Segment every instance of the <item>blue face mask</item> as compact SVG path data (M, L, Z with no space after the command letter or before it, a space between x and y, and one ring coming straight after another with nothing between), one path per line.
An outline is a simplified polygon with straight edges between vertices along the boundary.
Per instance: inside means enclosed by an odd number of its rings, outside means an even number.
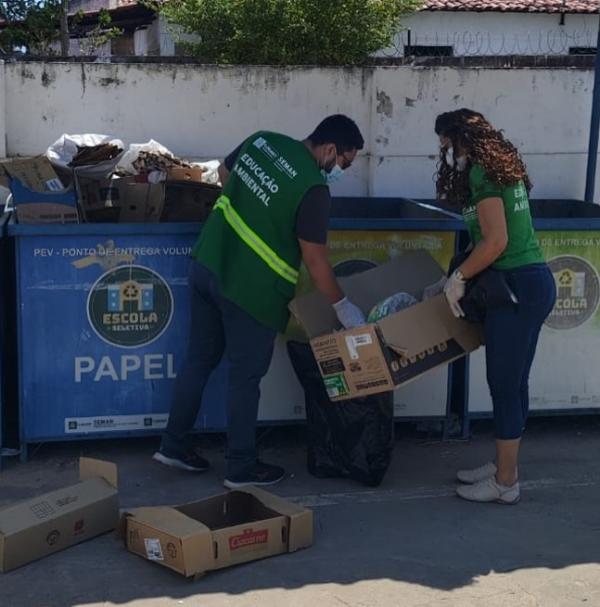
M330 185L338 181L344 174L344 170L336 163L332 169L328 173L322 168L321 173L326 181L327 185Z

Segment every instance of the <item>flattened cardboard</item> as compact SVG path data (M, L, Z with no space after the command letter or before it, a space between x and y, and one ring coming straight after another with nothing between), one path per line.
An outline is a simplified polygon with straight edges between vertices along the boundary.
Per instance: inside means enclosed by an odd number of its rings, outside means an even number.
M46 157L39 156L34 158L9 160L0 165L8 180L8 184L10 188L18 222L30 224L43 223L79 223L75 192L71 189L65 187Z
M82 458L80 465L80 483L51 492L6 508L0 511L0 571L6 572L114 529L119 521L119 511L116 466L112 463Z
M234 491L177 507L140 508L124 513L121 520L120 532L129 551L151 561L156 562L188 577L200 575L206 572L305 548L312 544L313 523L312 512L294 505L259 489L251 488Z
M63 224L79 224L79 217L76 209L70 205L50 202L36 202L32 203L17 204L15 210L17 223L22 224L52 224L56 223Z
M65 188L48 159L44 155L31 158L13 159L2 163L2 167L11 179L17 179L24 187L32 192L42 193L57 192L65 189Z
M295 299L290 304L291 311L303 326L308 336L330 398L334 401L380 393L394 389L441 365L449 364L476 349L484 342L481 327L457 319L452 315L443 294L391 315L374 324L348 331L341 330L333 309L320 293L315 292ZM340 281L344 292L367 315L374 305L397 292L404 291L421 300L425 288L439 280L445 273L430 255L423 251L401 256L383 265Z

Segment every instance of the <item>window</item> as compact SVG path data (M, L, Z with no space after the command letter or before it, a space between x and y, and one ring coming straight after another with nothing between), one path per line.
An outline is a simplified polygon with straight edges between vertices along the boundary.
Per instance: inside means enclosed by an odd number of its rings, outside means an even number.
M597 54L597 49L594 47L569 47L569 55L593 55Z
M404 45L404 56L427 57L450 57L454 56L453 50L453 46L440 46Z

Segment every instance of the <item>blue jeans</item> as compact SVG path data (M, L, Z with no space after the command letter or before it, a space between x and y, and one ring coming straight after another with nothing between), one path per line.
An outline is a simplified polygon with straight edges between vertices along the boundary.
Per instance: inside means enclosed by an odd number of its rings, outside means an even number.
M508 440L520 438L525 428L529 409L529 376L542 326L554 305L556 297L556 288L553 276L546 264L534 264L503 272L519 303L488 311L485 321L487 379L493 403L495 427L495 435L497 439Z
M192 260L189 271L189 284L191 299L191 323L189 344L185 361L177 376L167 428L162 439L162 448L181 453L188 448L187 435L193 429L200 407L204 389L211 374L225 356L228 364L227 410L228 428L228 474L235 474L254 464L257 456L255 435L260 393L259 384L269 368L273 352L276 331L261 324L238 306L221 296L217 278L207 268Z

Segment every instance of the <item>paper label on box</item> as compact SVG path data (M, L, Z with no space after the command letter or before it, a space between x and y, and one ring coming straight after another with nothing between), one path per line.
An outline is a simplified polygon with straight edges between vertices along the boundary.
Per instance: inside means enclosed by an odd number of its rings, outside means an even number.
M58 178L53 178L55 179L47 180L46 182L46 186L49 191L54 192L61 191L64 189L64 185L62 183Z
M152 561L163 561L164 557L159 539L145 538L144 540L147 558Z
M362 346L372 345L373 342L370 334L366 333L367 334L352 335L346 336L345 340L349 354L352 360L357 360L359 357L358 348Z
M324 378L324 384L329 398L336 398L345 395L349 393L349 389L346 381L343 374L339 374Z

